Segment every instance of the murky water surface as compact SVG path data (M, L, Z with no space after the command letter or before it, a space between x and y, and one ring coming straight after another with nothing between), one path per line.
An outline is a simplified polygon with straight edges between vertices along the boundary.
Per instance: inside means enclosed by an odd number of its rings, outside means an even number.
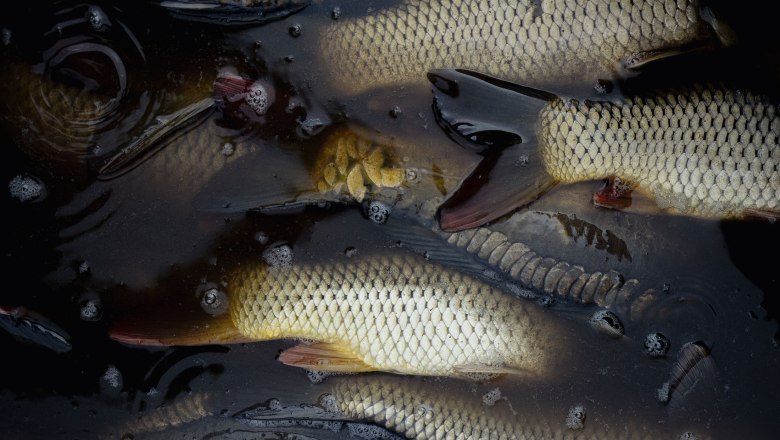
M369 206L372 200L395 206L389 217L426 218L481 159L443 132L433 116L428 82L348 96L328 89L328 70L318 62L320 30L336 21L368 15L397 1L316 1L288 17L253 25L184 19L151 2L22 2L1 17L0 82L4 191L3 329L0 333L4 367L0 385L1 431L6 439L70 438L381 438L392 435L363 424L329 420L318 399L336 379L279 364L275 357L295 341L151 349L111 341L107 331L115 324L142 316L169 329L203 317L233 268L249 260L293 258L294 263L345 261L404 245L404 240L372 219L386 215ZM779 225L761 221L718 221L666 215L639 199L625 213L597 208L590 202L601 181L556 187L538 201L492 226L540 255L602 273L617 271L622 282L633 278L656 293L652 302L614 309L625 328L623 337L614 338L594 330L586 320L596 308L572 302L547 310L566 330L548 337L568 341L570 363L545 380L529 381L505 376L482 383L458 379L414 378L421 390L446 390L452 398L476 403L486 415L544 414L564 426L579 423L570 410L583 406L586 424L609 425L617 432L658 429L675 439L689 431L699 438L775 438L780 429L777 251L780 241ZM762 5L719 6L741 39L735 48L661 61L611 94L630 93L668 84L685 86L691 80L722 79L778 98L778 43ZM226 72L251 79L260 112L226 101L222 109L199 113L188 126L157 142L163 148L127 161L114 173L99 175L105 162L181 109L214 96L215 79ZM404 168L403 186L388 171L383 184L351 181L346 172L309 170L337 160L327 145L344 130L381 140L383 166ZM285 193L305 202L313 200L312 179L326 185L341 181L340 194L352 197L369 187L362 203L321 202L261 212L246 212L257 199L273 198L281 182L289 182ZM367 171L375 158L355 157ZM674 380L679 369L690 373Z

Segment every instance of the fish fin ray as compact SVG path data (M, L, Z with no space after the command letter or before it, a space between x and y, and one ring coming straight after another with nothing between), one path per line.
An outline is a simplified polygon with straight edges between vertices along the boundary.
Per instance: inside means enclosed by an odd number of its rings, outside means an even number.
M114 325L109 331L109 337L116 341L130 345L157 346L193 346L217 344L233 344L257 341L240 333L229 318L229 313L198 321L178 321L172 326L169 320L161 319L125 320Z
M482 376L494 377L503 375L528 376L529 372L525 370L501 365L493 365L482 363L470 363L468 364L460 364L453 367L455 371L458 375L473 379Z
M332 343L317 342L312 344L301 344L287 349L281 352L278 359L282 364L313 370L329 372L352 373L377 371L377 368L367 364L364 360L360 358L349 349L341 345Z
M766 220L771 223L775 223L780 217L780 212L776 211L765 210L759 209L747 209L743 212L747 218Z

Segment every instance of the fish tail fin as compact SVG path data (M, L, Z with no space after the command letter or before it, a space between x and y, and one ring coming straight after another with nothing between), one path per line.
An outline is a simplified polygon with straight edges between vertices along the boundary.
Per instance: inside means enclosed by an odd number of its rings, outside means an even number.
M507 82L478 73L461 70L433 70L427 75L433 86L435 112L437 121L448 134L464 146L478 151L484 158L458 188L442 205L438 214L441 229L452 232L483 225L532 202L557 183L547 171L541 153L536 129L540 111L555 96L546 92Z
M189 320L173 322L169 319L126 319L113 325L109 331L110 338L119 342L131 345L154 346L192 346L218 344L232 344L250 342L254 340L241 334L232 321L228 313L224 313L218 316L205 315L203 320Z
M721 43L725 47L734 47L738 42L737 34L734 30L711 5L705 5L700 8L699 14L702 20L710 26Z

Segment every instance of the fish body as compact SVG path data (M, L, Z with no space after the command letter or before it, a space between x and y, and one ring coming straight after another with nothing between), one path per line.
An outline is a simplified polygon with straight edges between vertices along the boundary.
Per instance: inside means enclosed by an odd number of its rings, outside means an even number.
M765 96L717 85L696 85L680 90L656 90L648 94L605 100L563 99L545 92L507 83L475 72L441 70L431 73L440 123L470 140L493 136L496 126L510 142L496 143L478 168L443 205L440 214L443 229L458 230L484 224L531 202L556 184L610 178L617 182L614 190L601 192L622 198L633 189L652 196L659 207L674 213L706 218L725 219L756 217L776 218L780 213L780 115L777 105ZM475 110L476 103L490 109L484 113Z
M314 345L290 349L279 357L282 362L325 371L388 371L403 374L457 376L472 373L512 373L534 376L547 374L552 357L562 357L560 342L549 341L547 336L556 332L554 321L534 305L511 297L479 281L439 265L427 263L416 255L390 253L344 264L335 262L294 267L288 271L248 266L238 271L230 281L230 316L235 327L242 336L254 340L296 338L317 341ZM306 360L315 345L318 351L311 358L318 358L321 352L333 361ZM345 368L341 368L337 356L345 359Z
M612 78L616 70L624 70L684 47L707 41L714 35L701 17L698 1L680 0L655 1L595 0L582 1L564 0L537 1L445 0L420 1L408 0L396 6L365 17L336 21L323 32L319 53L330 72L335 88L357 94L378 86L391 86L424 81L424 74L431 68L461 68L478 71L510 81L531 85L549 84L552 80L567 85L586 81L591 87L595 80Z
M700 432L682 430L676 433L669 427L650 419L646 423L625 418L625 414L618 420L607 421L604 417L587 416L587 409L582 406L543 408L531 404L527 407L516 399L511 401L516 410L508 411L503 402L490 406L472 394L456 395L440 384L435 387L406 380L350 378L352 380L340 380L330 389L336 408L350 418L373 421L410 439L445 439L449 438L484 439L596 439L604 440L621 438L644 439L673 438L704 438Z
M561 182L573 182L618 176L632 185L651 193L662 207L670 207L679 212L699 216L721 218L739 217L747 212L780 212L780 113L777 106L760 96L728 89L702 87L681 92L660 93L648 98L628 98L619 102L575 101L554 100L541 111L538 128L538 137L545 167L552 177Z

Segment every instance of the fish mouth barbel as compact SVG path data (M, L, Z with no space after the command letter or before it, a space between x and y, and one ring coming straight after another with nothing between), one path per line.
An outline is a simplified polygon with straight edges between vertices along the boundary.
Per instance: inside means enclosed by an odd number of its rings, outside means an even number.
M565 86L583 84L592 87L600 80L629 75L646 63L715 43L719 37L726 46L733 43L732 32L706 8L702 8L698 1L547 0L543 1L436 0L428 1L407 0L395 7L382 10L369 16L352 19L343 18L326 27L320 38L319 57L331 74L333 88L351 94L358 94L377 87L422 83L426 72L434 68L461 68L483 72L504 79L534 86L558 84Z
M443 128L458 137L487 147L486 158L442 206L439 213L442 229L454 231L482 225L531 202L556 184L618 177L628 189L634 188L652 196L660 208L670 208L669 212L705 218L732 219L751 217L777 218L780 213L780 164L777 159L780 140L780 116L777 106L767 97L718 85L698 85L678 90L658 90L647 96L636 96L610 100L567 100L545 92L506 82L475 72L456 70L431 71L437 117ZM608 191L593 199L608 206L613 202Z
M145 345L202 345L212 343L233 343L294 338L314 342L300 344L282 352L278 359L283 363L316 371L341 372L385 371L401 374L474 378L475 376L509 374L532 378L553 376L569 353L568 339L555 317L534 303L514 298L458 271L428 262L416 254L389 250L382 255L354 258L347 261L277 267L260 263L243 265L229 278L224 299L221 295L217 302L227 301L227 312L215 318L207 316L197 325L170 330L161 323L126 322L110 331L112 338L125 343Z

